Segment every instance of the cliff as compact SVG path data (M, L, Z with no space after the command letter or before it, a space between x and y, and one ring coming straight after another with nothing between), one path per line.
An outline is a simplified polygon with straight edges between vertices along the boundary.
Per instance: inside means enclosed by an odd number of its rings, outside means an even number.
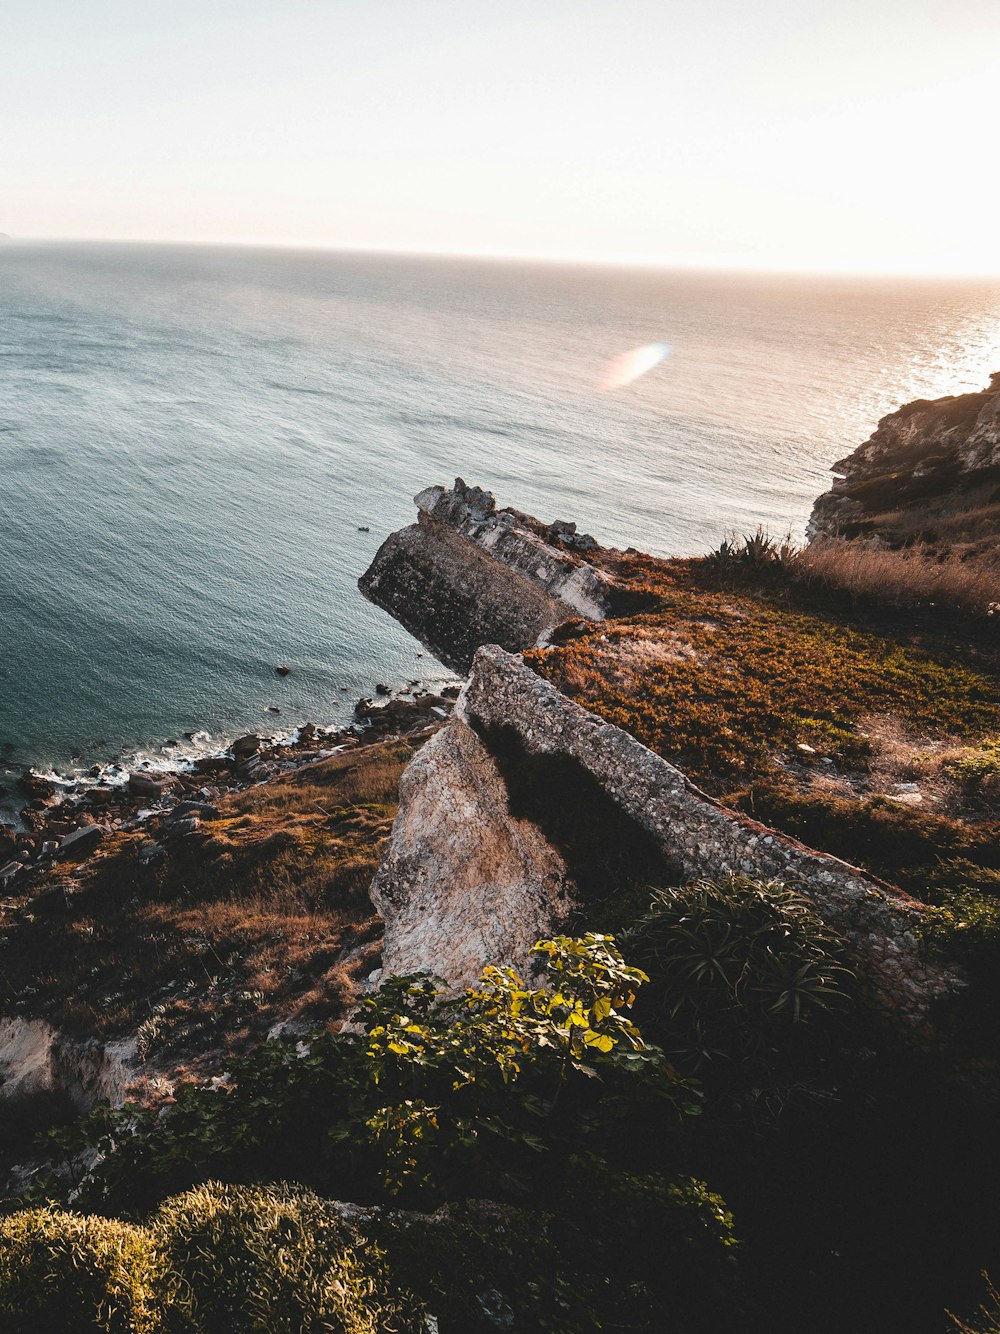
M546 631L572 615L600 619L611 613L623 595L614 580L584 557L598 545L588 535L576 533L575 524L557 521L550 526L511 508L497 509L493 495L456 479L453 490L433 485L417 495L418 522L388 537L358 584L363 594L423 641L442 662L455 670L467 671L477 646L490 641L514 652L534 644Z
M993 547L1000 536L1000 371L992 376L990 386L981 392L929 400L917 400L882 418L871 438L830 468L836 478L831 488L816 500L808 527L809 537L877 538L890 545L904 545L913 541Z
M826 920L849 942L866 991L881 1008L911 1023L922 1021L930 1004L954 985L954 976L922 959L916 934L923 906L834 858L825 856L713 801L675 768L627 733L574 704L515 657L492 645L480 649L452 721L429 741L404 775L393 833L371 890L386 925L382 969L390 973L430 970L456 984L471 985L490 961L526 968L533 941L562 927L571 909L622 891L621 868L640 851L644 871L670 883L735 874L802 886ZM598 819L600 854L587 844L587 816ZM560 820L559 803L574 813Z
M874 875L765 825L710 796L669 759L671 751L690 756L699 777L723 793L735 773L774 773L777 749L788 746L778 771L797 780L810 802L844 791L862 809L874 779L902 792L897 809L922 800L916 784L889 783L872 761L872 705L881 707L885 725L915 731L968 716L970 726L982 725L983 681L952 666L961 702L947 715L941 708L942 668L923 654L821 619L812 620L699 586L692 566L591 549L581 566L548 545L528 516L499 519L492 497L458 484L452 493L435 487L417 497L422 521L386 542L360 586L387 606L404 608L403 623L432 649L460 662L474 653L469 679L451 720L412 762L401 782L399 812L371 893L385 923L383 972L433 971L455 985L472 982L489 961L527 967L530 944L642 884L672 884L733 874L796 885L849 944L864 990L878 1008L920 1026L933 1002L959 985L951 968L929 959L918 938L925 906ZM493 641L498 627L515 649L549 635L524 661ZM631 617L617 610L641 595L656 610ZM837 724L821 722L832 704ZM552 625L577 613L552 637Z

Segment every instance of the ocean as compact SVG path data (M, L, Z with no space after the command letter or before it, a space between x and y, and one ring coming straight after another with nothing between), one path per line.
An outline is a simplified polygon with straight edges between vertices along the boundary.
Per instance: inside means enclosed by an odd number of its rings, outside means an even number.
M377 680L393 685L445 674L392 620L363 601L355 582L388 531L414 520L413 493L458 475L545 519L572 519L603 542L669 555L705 552L731 530L801 534L814 497L828 485L828 467L868 436L880 416L907 400L981 388L1000 365L1000 281L835 278L625 270L482 261L213 247L3 243L0 267L0 782L26 764L66 774L94 764L218 748L241 730L284 731L303 721L340 722ZM633 345L664 341L671 355L636 383L608 394L597 390L606 362Z

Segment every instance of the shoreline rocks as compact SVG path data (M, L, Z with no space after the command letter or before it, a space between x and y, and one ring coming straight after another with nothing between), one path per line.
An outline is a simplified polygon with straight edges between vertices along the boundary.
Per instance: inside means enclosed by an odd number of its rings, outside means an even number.
M410 698L390 697L377 705L371 700L360 701L353 724L324 729L309 721L282 738L247 734L237 738L221 753L176 761L176 768L122 770L117 765L89 770L89 777L99 781L57 783L30 770L19 776L19 790L37 793L19 812L24 829L0 822L0 890L10 892L36 868L50 868L56 860L87 857L106 836L162 819L172 838L193 833L200 821L218 818L217 800L227 792L239 791L360 743L364 738L383 739L395 733L402 735L448 717L459 687L454 687L451 698L428 690ZM147 863L164 854L158 844L151 843L142 859Z

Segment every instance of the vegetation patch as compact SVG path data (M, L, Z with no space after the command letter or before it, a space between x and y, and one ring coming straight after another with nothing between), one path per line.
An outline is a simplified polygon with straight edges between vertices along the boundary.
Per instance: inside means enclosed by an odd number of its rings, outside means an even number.
M389 1217L370 1237L387 1254L392 1274L432 1310L455 1315L440 1328L476 1332L509 1326L572 1334L605 1329L713 1332L720 1312L731 1308L733 1222L720 1197L679 1166L685 1126L700 1109L699 1090L643 1038L630 1013L646 974L625 963L610 938L594 935L540 942L536 949L548 968L546 985L530 988L509 968L487 968L479 985L456 997L426 976L394 978L361 1003L356 1031L315 1034L305 1054L290 1042L270 1041L234 1065L227 1088L185 1086L165 1116L135 1108L99 1111L49 1139L66 1161L67 1175L48 1184L88 1206L141 1212L162 1195L215 1176L252 1185L280 1174L334 1197L446 1212L448 1222L414 1229ZM335 1223L322 1224L332 1239L315 1250L315 1226L300 1246L300 1221L323 1213L315 1198L209 1188L166 1208L168 1270L182 1276L194 1329L278 1330L328 1326L260 1323L268 1304L285 1320L303 1292L324 1291L324 1256L339 1256ZM232 1311L253 1312L256 1323L216 1324ZM100 1163L80 1177L81 1150L102 1154Z
M636 560L634 575L659 588L659 611L592 625L583 623L550 648L531 650L524 658L541 674L579 703L627 730L711 790L721 793L735 778L759 775L772 769L776 755L795 755L803 744L844 766L863 766L871 749L862 724L870 715L889 715L920 736L955 735L974 740L1000 731L1000 691L992 671L975 666L961 645L909 642L909 634L879 633L842 617L780 605L765 592L712 590L712 571L700 562L653 563ZM689 651L677 652L679 638Z
M782 885L732 877L717 882L702 880L654 892L649 907L626 938L631 952L648 972L652 983L644 992L644 1013L650 1016L650 1028L678 1060L699 1070L709 1061L746 1060L796 1025L820 1026L827 1016L846 1007L853 977L845 964L843 943L826 927L809 901Z
M943 894L969 885L1000 894L1000 821L973 822L942 816L880 796L861 799L849 799L796 787L786 781L761 781L731 796L732 803L765 824L782 829L812 846L818 846L901 887L922 901L938 902Z
M154 1292L161 1271L156 1246L148 1230L116 1219L79 1215L48 1206L22 1211L0 1220L0 1324L12 1334L29 1334L30 1330L53 1334L156 1334L162 1327Z
M131 831L111 836L68 882L64 868L51 872L48 883L69 885L69 910L42 912L35 906L46 882L33 885L35 897L6 906L0 943L0 985L5 1012L44 1016L65 1032L105 1038L137 1032L142 1057L197 1067L203 1056L218 1065L220 1057L263 1037L275 1023L292 1018L314 1022L344 1018L354 999L356 980L377 966L382 928L367 892L395 813L398 779L415 748L413 744L393 742L367 746L219 801L219 815L183 839L163 839L164 855L146 864L139 854L150 833Z
M384 1253L367 1241L325 1201L308 1189L283 1185L259 1188L209 1183L166 1201L156 1212L150 1225L166 1281L171 1330L203 1334L297 1334L307 1329L330 1334L425 1334L427 1326L422 1303L400 1291L388 1273Z

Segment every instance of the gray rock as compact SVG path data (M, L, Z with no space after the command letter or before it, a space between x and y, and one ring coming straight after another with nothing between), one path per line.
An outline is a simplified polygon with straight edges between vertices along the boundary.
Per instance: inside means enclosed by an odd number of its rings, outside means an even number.
M97 824L88 824L72 831L61 838L59 845L59 855L82 855L96 847L106 835L107 831L104 826Z
M261 746L261 738L255 734L248 734L238 738L231 744L230 749L234 757L238 760L257 752Z
M467 672L477 646L492 641L514 652L535 644L543 633L573 614L599 620L610 614L622 591L607 574L548 541L551 530L528 516L509 509L497 511L493 496L456 479L454 490L431 486L417 495L418 523L389 536L358 585L366 597L392 614L450 668Z
M685 879L737 874L794 885L812 900L822 917L845 938L868 999L907 1027L921 1027L936 1000L962 986L960 977L922 952L917 931L925 907L838 859L817 852L712 800L692 785L680 771L625 732L580 707L514 657L493 645L478 651L470 677L451 722L428 741L403 773L397 819L372 886L372 899L386 923L382 965L387 973L429 970L460 986L474 982L485 963L501 961L525 969L533 942L561 926L575 902L576 890L561 854L524 810L511 817L504 778L484 738L491 728L510 729L529 754L569 757L662 849L664 859Z
M128 777L128 790L132 795L148 799L158 799L171 790L176 784L176 779L171 775L135 771L130 773Z

